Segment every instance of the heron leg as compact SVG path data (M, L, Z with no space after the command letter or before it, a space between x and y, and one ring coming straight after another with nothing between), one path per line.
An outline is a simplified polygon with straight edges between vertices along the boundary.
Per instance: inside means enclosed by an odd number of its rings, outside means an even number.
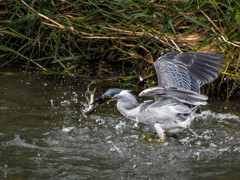
M154 126L154 127L158 134L160 138L160 142L164 143L165 135L164 136L164 131L159 123L155 123Z

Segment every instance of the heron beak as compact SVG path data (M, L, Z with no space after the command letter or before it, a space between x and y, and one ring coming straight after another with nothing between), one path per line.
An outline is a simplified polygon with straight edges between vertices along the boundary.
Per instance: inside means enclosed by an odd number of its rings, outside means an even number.
M96 105L94 106L99 106L99 105L104 103L112 99L111 96L107 95L108 96L101 97L97 99L93 102L90 104Z

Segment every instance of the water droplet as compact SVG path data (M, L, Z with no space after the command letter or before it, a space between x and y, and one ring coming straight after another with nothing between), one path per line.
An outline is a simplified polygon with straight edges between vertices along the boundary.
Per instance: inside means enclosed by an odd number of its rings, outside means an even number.
M51 99L50 101L52 108L54 106L53 101L53 99Z

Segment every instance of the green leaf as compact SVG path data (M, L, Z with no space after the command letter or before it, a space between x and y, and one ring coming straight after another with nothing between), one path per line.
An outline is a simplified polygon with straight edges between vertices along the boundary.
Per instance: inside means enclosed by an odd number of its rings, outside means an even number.
M0 46L0 50L5 51L11 52L16 54L30 61L39 67L44 70L47 70L39 64L34 61L31 59L16 51L6 46L2 45Z
M169 24L174 34L175 36L176 34L176 32L171 19L169 19Z
M189 16L185 15L182 15L191 21L197 24L198 25L203 27L207 29L211 29L210 28L208 25L201 22Z

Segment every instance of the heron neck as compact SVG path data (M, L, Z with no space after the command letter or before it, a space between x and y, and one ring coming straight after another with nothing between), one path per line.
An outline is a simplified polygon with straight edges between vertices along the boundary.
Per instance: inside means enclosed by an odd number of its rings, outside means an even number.
M139 109L139 104L128 102L121 102L121 101L119 102L118 100L117 104L117 108L122 115L129 119L136 121L138 121Z

